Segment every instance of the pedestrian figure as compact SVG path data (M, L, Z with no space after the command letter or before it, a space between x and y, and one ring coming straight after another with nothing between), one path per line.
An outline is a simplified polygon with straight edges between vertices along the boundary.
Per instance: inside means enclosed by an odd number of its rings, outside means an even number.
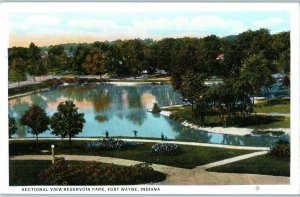
M167 136L165 136L164 140L167 141Z
M136 130L134 130L133 133L134 133L134 137L138 137L137 136L138 131Z
M105 134L107 139L109 137L109 133L106 129L106 131Z
M161 133L161 140L164 141L164 135L165 134Z

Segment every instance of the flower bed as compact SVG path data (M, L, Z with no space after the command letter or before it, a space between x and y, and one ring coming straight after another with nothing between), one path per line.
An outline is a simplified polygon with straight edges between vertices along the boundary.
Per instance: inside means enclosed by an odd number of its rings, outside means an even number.
M276 156L280 158L287 159L291 158L290 157L290 142L287 140L281 140L280 138L280 140L276 142L273 146L270 147L270 154Z
M157 154L176 154L181 152L181 149L179 145L170 143L164 143L160 144L154 144L151 149L151 152Z
M159 182L165 179L165 174L155 171L148 164L144 163L137 164L132 166L121 166L113 164L106 164L95 162L88 162L64 161L62 160L50 165L44 170L39 174L40 179L47 185L129 185L151 183L155 182Z
M142 143L134 142L130 142L122 140L116 140L111 138L109 139L105 139L93 141L89 142L87 146L91 149L111 150L119 150L126 149L130 147L133 147L138 145L142 145Z

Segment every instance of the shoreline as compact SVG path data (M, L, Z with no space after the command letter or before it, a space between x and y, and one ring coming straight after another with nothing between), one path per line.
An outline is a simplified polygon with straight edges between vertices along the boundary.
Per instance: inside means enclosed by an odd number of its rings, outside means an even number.
M181 125L197 130L213 133L225 134L232 135L243 136L248 135L252 135L252 131L255 129L249 128L230 127L207 127L201 126L191 123L186 120L185 121L180 123ZM264 130L281 131L290 136L290 128L271 128L267 129L264 129ZM168 117L170 116L172 112L163 110L160 112L160 116L161 115ZM162 107L162 109L169 107L170 106L164 106L166 107Z

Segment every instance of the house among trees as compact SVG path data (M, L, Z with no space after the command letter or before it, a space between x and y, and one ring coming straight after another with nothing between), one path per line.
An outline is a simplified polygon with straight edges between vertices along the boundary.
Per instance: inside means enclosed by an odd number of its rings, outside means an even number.
M40 57L43 59L47 57L48 57L48 51L41 51L40 53Z

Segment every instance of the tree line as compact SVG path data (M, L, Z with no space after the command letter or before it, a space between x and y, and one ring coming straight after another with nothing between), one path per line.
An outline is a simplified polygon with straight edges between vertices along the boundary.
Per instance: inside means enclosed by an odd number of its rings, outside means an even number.
M265 58L272 61L271 72L289 72L289 57L290 53L289 36L289 32L284 32L272 35L267 29L261 29L256 31L247 31L235 36L230 36L222 38L212 35L202 38L165 38L158 41L147 39L118 40L109 42L95 42L91 44L73 44L57 45L41 48L32 43L27 47L13 47L8 49L9 71L9 81L21 81L26 79L27 75L36 76L44 75L52 71L68 71L80 75L92 74L101 76L106 73L113 77L138 76L145 70L150 74L154 73L157 70L163 70L170 74L174 71L181 60L184 66L179 69L185 70L185 68L196 64L199 69L204 69L207 74L220 76L229 74L233 66L239 66L241 62L253 54L260 51ZM215 57L220 53L224 54L225 60L222 67ZM48 54L43 56L40 55L46 50Z

